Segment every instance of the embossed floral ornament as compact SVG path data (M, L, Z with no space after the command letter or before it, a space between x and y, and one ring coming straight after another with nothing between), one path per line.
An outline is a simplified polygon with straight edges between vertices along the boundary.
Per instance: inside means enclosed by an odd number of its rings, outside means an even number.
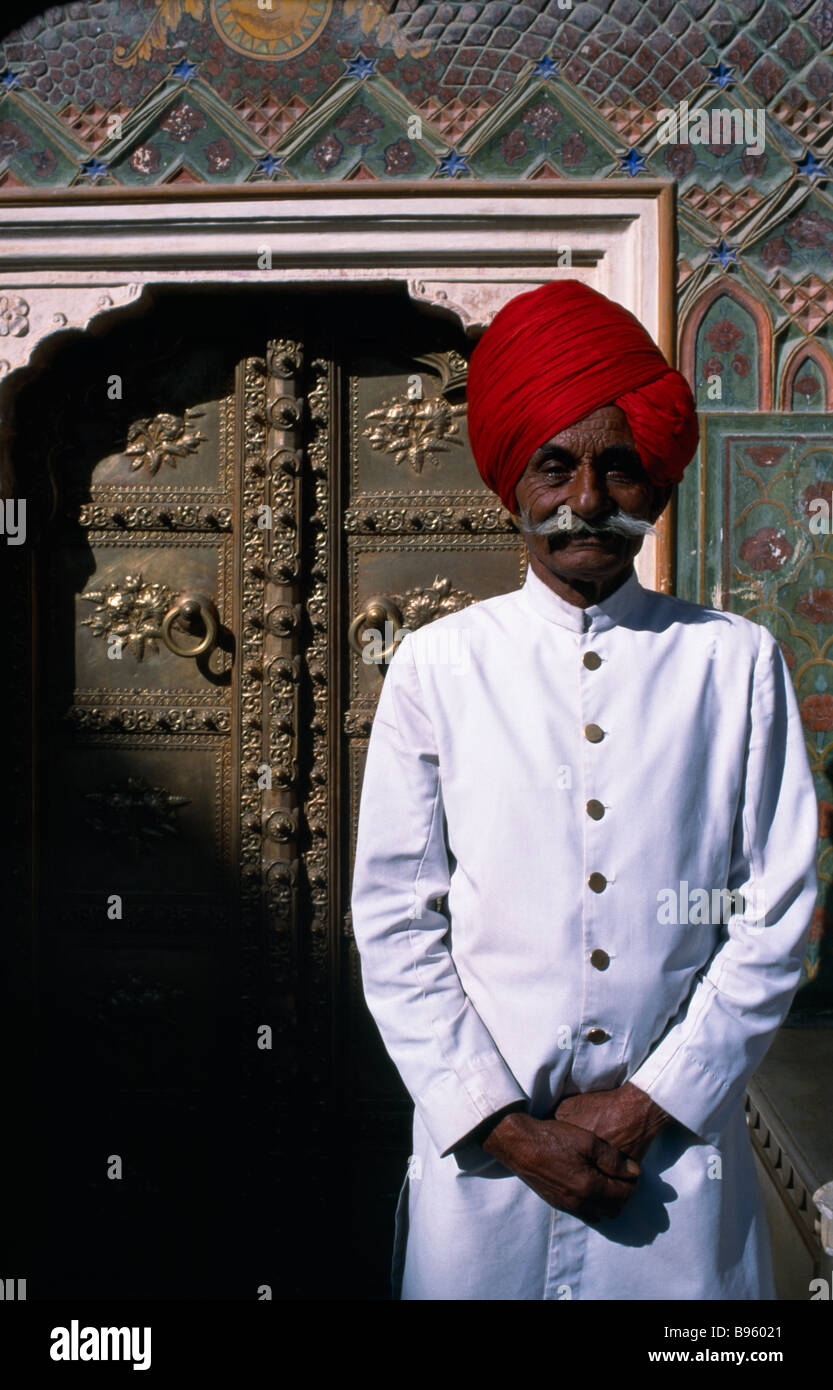
M793 548L782 532L772 527L763 527L744 540L740 547L740 557L749 564L754 571L759 572L780 568L793 553Z
M168 587L159 583L145 583L141 574L126 575L121 582L115 582L81 595L84 600L96 605L93 615L82 622L96 636L120 639L122 645L139 661L144 659L146 648L155 653L158 649L157 641L160 637L162 619L172 603L173 593Z
M460 611L474 602L473 596L466 591L454 588L450 579L446 577L436 577L430 587L416 587L397 597L398 603L403 616L404 627L411 631L447 614Z
M29 331L29 304L19 296L2 294L0 298L0 336L23 336Z
M457 418L465 414L465 405L451 403L442 395L427 399L393 399L367 413L366 420L375 422L363 431L373 449L391 454L397 466L405 462L415 474L421 474L429 460L437 468L441 462L434 454L462 444Z
M190 408L182 418L169 413L162 413L151 419L144 419L134 422L128 430L126 453L131 457L131 469L135 471L146 466L151 474L155 475L163 463L171 467L176 467L179 459L195 452L206 437L193 428L193 420L204 412Z
M167 837L177 836L179 832L175 814L180 807L190 804L189 799L181 795L172 794L162 787L152 785L140 777L130 777L121 785L111 785L106 791L87 793L86 798L94 809L87 819L92 828L132 845L134 849L151 848Z

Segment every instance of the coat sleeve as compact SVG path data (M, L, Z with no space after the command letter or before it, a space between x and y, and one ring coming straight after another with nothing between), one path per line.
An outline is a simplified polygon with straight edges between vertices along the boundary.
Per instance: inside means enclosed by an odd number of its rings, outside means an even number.
M797 988L817 889L816 866L818 811L796 698L782 654L771 634L762 627L755 667L744 782L735 820L728 888L742 896L747 910L732 914L707 965L699 974L684 1006L629 1080L707 1143L716 1144L748 1082L769 1047Z
M410 635L400 643L385 678L370 737L360 805L351 903L353 931L360 954L365 998L387 1048L439 1153L445 1157L488 1117L511 1103L527 1099L461 985L446 938L450 923L434 904L448 892L450 880L439 758L432 725L426 713Z

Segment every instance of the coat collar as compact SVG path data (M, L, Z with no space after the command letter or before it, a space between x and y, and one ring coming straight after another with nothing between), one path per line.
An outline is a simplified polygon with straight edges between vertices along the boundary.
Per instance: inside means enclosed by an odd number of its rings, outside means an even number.
M598 604L583 609L571 604L554 592L528 565L525 581L519 592L522 602L541 616L551 622L577 633L593 631L603 631L617 624L645 591L634 572L609 596Z

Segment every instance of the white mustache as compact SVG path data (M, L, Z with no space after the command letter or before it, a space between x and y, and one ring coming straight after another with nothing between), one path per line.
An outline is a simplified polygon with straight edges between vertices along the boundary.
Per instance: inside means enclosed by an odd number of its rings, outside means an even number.
M625 512L620 508L600 522L595 523L571 516L569 525L565 525L558 511L538 523L532 523L528 508L522 508L520 514L521 529L527 534L536 535L562 535L566 537L586 535L601 535L610 534L619 536L634 537L650 534L657 535L656 528L650 523Z

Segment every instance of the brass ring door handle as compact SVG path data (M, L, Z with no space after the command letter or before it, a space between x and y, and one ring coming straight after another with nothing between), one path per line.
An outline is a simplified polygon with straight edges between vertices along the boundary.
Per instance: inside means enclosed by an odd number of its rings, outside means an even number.
M383 596L375 596L369 600L364 609L353 618L348 631L348 642L353 651L364 658L365 649L359 640L360 630L373 628L384 633L385 623L391 623L393 630L393 639L374 660L378 663L389 661L394 653L396 645L396 635L403 627L402 615L398 607L390 598Z
M211 599L202 594L188 592L178 596L163 618L160 631L160 635L168 648L175 655L188 658L194 658L205 654L211 650L216 643L219 632L219 616L215 605ZM176 618L182 618L189 622L200 616L206 632L194 648L185 648L177 645L172 636L172 625Z

